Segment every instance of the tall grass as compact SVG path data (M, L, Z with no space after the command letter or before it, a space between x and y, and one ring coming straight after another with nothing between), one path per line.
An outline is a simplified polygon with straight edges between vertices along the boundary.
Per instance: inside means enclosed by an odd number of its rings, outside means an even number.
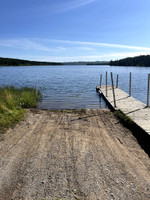
M37 107L37 103L41 96L40 92L33 88L29 88L25 87L20 89L13 87L6 87L4 88L0 88L0 133L4 131L6 128L10 127L18 122L23 118L26 111L25 108L30 108Z

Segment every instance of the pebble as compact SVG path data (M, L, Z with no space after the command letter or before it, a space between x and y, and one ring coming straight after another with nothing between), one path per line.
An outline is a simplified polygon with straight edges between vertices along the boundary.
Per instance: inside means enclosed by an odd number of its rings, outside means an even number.
M111 196L111 200L114 200L114 196L112 192L110 195Z

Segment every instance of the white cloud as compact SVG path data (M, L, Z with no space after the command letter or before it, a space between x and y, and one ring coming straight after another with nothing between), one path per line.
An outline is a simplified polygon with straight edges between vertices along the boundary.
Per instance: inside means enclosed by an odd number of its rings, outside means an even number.
M81 41L61 40L44 39L34 38L26 39L28 38L22 38L18 39L10 39L0 40L0 46L1 56L8 57L16 57L20 58L21 54L25 55L21 58L26 59L38 60L47 61L84 61L107 60L113 60L128 57L130 57L142 55L146 55L150 54L150 48L148 47L131 46L127 45L113 44L106 43L86 42ZM16 56L11 55L12 50L16 50L16 55L18 51L18 55ZM3 47L7 47L5 49L7 53L7 54L3 52ZM33 57L30 56L33 55Z
M137 56L150 54L150 51L149 53L141 52L128 52L124 53L116 52L112 52L112 53L96 55L79 56L23 56L22 54L22 59L27 59L40 61L44 61L61 62L78 61L107 61L119 59L127 57L132 57ZM11 57L16 57L12 55Z
M76 49L84 51L94 51L96 49L92 47L80 46L82 47L75 47L75 49Z
M91 42L81 41L62 40L43 39L33 38L29 39L23 38L19 38L21 39L10 39L0 40L0 46L7 47L18 48L26 50L31 50L44 51L51 51L49 52L56 51L66 51L67 49L67 47L65 46L69 45L71 49L72 48L79 49L87 51L95 50L94 49L93 47L102 47L111 48L124 49L140 51L150 51L150 48L148 47L133 46L116 44L104 43ZM55 44L55 47L49 47L53 44ZM45 44L46 42L46 45L43 45L43 43Z
M37 42L36 42L32 39L26 39L22 38L20 39L12 39L0 40L0 46L5 47L15 48L25 50L32 50L39 51L54 52L64 51L67 50L63 47L57 46L59 47L51 48L46 46L42 44L40 44Z
M72 45L80 45L84 46L83 45L87 46L104 47L118 48L125 49L138 50L142 51L140 50L146 51L150 51L150 48L148 47L146 47L132 46L126 45L114 44L106 43L102 43L90 42L78 41L62 40L51 40L47 39L47 41L51 42L62 43Z
M94 2L98 0L77 0L75 1L70 2L66 4L64 4L63 8L62 6L62 11L65 11L75 9L79 7L81 7Z
M60 13L65 12L71 10L77 9L78 8L83 7L94 2L99 1L97 0L66 0L61 2L59 0L58 4L57 1L53 4L48 5L50 4L45 5L45 3L42 7L42 4L39 8L39 6L36 7L35 5L34 9L31 9L32 12L39 12L37 13L41 15L45 14L43 15L48 15Z

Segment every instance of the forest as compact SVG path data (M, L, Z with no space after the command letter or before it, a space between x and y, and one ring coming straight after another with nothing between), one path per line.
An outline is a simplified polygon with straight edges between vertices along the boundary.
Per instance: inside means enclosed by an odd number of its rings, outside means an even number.
M82 62L52 62L38 61L22 60L23 59L6 58L0 57L0 66L31 66L48 65L102 65L119 66L143 66L150 67L150 55L140 55L142 56L130 57L118 60L112 61L100 61L90 62L86 61Z
M0 66L29 66L44 65L61 65L61 63L51 62L43 62L33 61L18 59L8 58L4 58L0 57Z
M45 65L109 65L109 61L100 61L90 62L86 61L72 62L45 62L37 61L33 61L18 59L8 58L4 58L0 57L0 66L30 66Z
M113 66L143 66L150 67L150 55L140 55L142 56L130 57L127 58L114 61L110 61L110 65Z

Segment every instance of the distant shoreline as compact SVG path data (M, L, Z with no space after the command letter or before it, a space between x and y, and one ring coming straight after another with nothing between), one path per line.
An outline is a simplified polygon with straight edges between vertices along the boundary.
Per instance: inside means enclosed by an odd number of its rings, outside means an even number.
M139 56L126 58L114 61L85 61L67 62L51 62L39 61L21 60L23 59L6 58L0 57L0 64L1 68L3 66L54 66L63 65L61 66L68 65L105 65L114 66L118 66L133 67L131 66L138 67L150 67L150 55L142 55L144 56Z
M34 61L26 60L18 59L8 58L4 58L0 57L0 66L46 66L50 65L54 66L59 65L108 65L111 63L108 61L85 61L81 62L83 61L75 62L48 62Z

